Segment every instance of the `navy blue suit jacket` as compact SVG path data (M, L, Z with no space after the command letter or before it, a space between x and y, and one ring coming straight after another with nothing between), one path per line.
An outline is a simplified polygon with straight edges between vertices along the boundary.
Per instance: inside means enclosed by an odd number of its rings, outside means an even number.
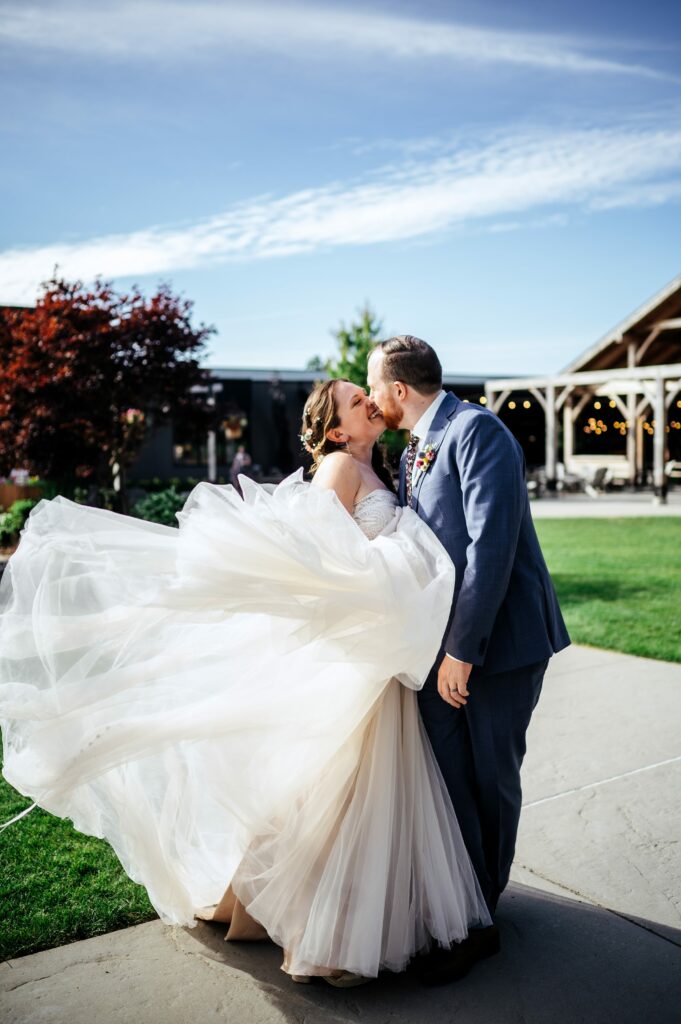
M570 641L533 524L525 481L525 459L519 443L496 415L483 407L465 403L450 392L439 407L429 431L418 446L432 445L436 455L426 472L418 474L413 486L411 506L431 528L449 554L456 568L455 592L448 628L443 642L444 650L458 659L484 668L485 672L501 672L538 662L567 646ZM400 502L406 504L405 455L400 468Z

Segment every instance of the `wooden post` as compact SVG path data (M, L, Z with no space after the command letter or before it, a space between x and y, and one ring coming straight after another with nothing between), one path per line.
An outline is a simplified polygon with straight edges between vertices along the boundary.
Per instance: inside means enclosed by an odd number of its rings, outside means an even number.
M637 397L634 393L627 396L627 417L626 452L628 464L629 482L632 489L636 487L637 483L637 420L636 411Z
M574 430L573 407L573 400L568 396L563 407L563 461L566 473L571 472L570 465L574 453Z
M644 413L637 410L635 422L636 438L636 474L638 483L642 486L645 484L644 475L644 440L643 431Z
M667 490L664 469L664 458L666 442L666 418L665 381L659 369L656 374L655 385L655 401L654 405L655 421L653 444L654 456L654 490L655 496L654 500L656 504L666 504L667 496Z
M626 448L629 476L629 483L633 490L637 484L637 438L638 434L636 410L637 404L637 395L631 391L627 396L627 412L626 416L627 422ZM627 355L628 367L633 368L636 363L636 346L633 341L629 341Z
M207 456L208 478L210 482L217 482L217 463L216 440L216 432L210 429L207 436Z
M627 461L629 465L629 484L633 490L636 486L636 467L637 463L636 454L636 439L637 435L636 424L636 393L630 392L627 396ZM636 342L630 340L627 346L627 365L630 369L636 366Z
M546 427L545 467L547 482L547 490L554 493L556 488L557 437L556 432L555 393L555 382L547 382L546 391L545 419Z

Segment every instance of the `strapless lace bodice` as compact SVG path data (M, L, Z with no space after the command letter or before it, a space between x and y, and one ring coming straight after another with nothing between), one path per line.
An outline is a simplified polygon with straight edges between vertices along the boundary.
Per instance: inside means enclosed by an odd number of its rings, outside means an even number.
M387 490L377 489L364 496L354 505L353 514L353 519L362 530L369 540L373 539L381 533L392 519L398 504L398 500L395 494Z

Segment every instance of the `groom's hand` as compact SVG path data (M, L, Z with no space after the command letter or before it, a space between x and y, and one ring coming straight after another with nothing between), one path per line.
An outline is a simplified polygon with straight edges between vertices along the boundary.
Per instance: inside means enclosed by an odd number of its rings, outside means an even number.
M455 708L459 708L467 703L466 699L469 695L468 682L473 664L459 661L445 654L438 672L438 691L443 700Z

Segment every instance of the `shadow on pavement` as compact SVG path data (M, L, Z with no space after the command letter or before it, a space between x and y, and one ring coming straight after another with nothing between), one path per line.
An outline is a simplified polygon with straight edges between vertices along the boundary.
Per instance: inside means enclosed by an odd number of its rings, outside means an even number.
M469 976L456 984L428 990L411 977L387 973L366 987L337 991L319 980L308 986L294 984L280 969L281 951L272 944L225 943L224 926L203 924L184 931L183 946L186 952L198 952L250 976L285 1020L297 1021L324 1022L352 1020L438 1024L447 1021L483 1024L577 1022L625 1024L677 1024L681 1017L681 931L642 920L628 919L604 909L516 884L510 886L500 903L497 920L503 937L501 954L476 966Z

